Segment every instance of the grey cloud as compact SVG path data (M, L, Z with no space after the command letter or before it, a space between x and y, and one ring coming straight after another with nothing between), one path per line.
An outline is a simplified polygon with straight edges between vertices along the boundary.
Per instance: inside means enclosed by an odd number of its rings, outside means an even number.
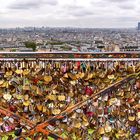
M65 7L63 7L69 10L72 10L83 9L84 7L77 5L68 5Z
M41 25L47 26L51 25L52 26L70 26L91 27L132 27L130 26L135 27L135 26L140 19L139 18L139 14L140 10L139 0L74 0L20 0L1 0L6 2L5 6L1 4L0 7L1 24L0 26L25 26L43 26ZM69 1L67 2L65 4L65 1Z
M127 1L124 3L118 3L118 7L122 9L123 10L131 10L136 8L137 6L135 5L137 5L135 0L131 1Z
M106 1L115 3L119 3L130 2L131 0L106 0ZM136 0L133 0L134 1Z
M133 5L120 5L119 8L126 10L131 10L135 9L135 6Z
M71 16L82 17L94 15L91 11L85 11L87 10L83 11L81 11L69 12L69 14L73 15Z
M102 1L91 1L91 3L90 3L92 6L101 8L102 7L108 7L108 2Z
M125 22L130 22L137 21L139 19L137 17L129 16L124 16L116 18L116 20L122 22L122 21Z
M17 1L17 0L13 2L15 3L13 3L8 7L11 9L29 9L38 8L44 5L57 5L58 1L57 3L57 0L31 0Z
M8 7L11 9L26 9L37 8L41 5L37 3L39 2L37 1L29 1L29 2L15 3L14 3Z
M138 0L132 0L134 1L130 0L106 0L106 3L109 3L110 1L110 7L119 8L123 11L126 10L134 10L136 7L136 1Z
M75 17L82 17L89 16L93 15L93 12L86 8L78 5L67 5L65 8L67 12L67 14Z
M53 5L51 6L56 5L58 4L58 1L56 0L44 0L44 3L49 5Z

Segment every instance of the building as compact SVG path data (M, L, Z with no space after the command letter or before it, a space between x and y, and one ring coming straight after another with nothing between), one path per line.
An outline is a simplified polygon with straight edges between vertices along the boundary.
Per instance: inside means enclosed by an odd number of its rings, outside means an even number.
M138 46L131 46L130 45L126 46L120 47L120 51L122 52L133 51L140 51L140 50Z
M140 22L138 22L138 26L137 39L137 45L139 48L140 50Z
M31 48L21 47L23 48L19 48L19 52L33 52L33 49Z
M138 29L140 32L140 22L138 22Z

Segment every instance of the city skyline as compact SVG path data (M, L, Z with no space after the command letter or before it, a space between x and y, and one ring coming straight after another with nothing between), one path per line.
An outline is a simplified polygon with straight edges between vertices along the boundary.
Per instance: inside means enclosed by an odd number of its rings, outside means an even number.
M39 27L43 26L56 27L66 27L99 28L124 28L135 27L137 26L137 22L140 21L139 15L140 9L140 4L139 0L99 0L71 0L67 1L63 0L26 0L22 1L12 0L0 0L1 3L0 8L0 18L1 16L0 22L1 20L0 28L10 28L17 27L34 26Z

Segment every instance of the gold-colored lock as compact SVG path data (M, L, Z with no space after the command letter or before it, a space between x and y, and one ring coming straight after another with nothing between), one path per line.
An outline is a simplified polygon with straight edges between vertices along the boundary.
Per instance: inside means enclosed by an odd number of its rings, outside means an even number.
M23 88L23 90L28 90L29 91L30 90L30 86L28 85L24 85Z
M98 132L100 135L105 134L105 130L104 127L100 127L98 130Z
M47 84L52 81L52 76L45 76L44 79Z
M89 124L89 122L88 121L84 121L83 120L82 125L87 127Z
M14 72L17 74L22 74L23 72L23 70L19 69L18 69Z
M41 104L37 104L37 106L36 106L38 110L38 111L42 111L43 107Z
M115 76L113 75L109 75L107 76L109 80L111 80L115 78Z
M73 80L77 80L77 79L76 75L72 74L73 73L68 73L68 76Z
M76 122L74 126L75 128L79 128L83 125L79 122Z
M69 91L68 96L73 97L74 96L74 92L70 90L70 93Z
M52 100L52 101L56 101L57 100L57 96L55 95L47 95L46 98Z
M106 124L104 128L105 128L105 132L108 133L112 131L112 127L108 124Z
M70 84L74 86L76 85L76 81L70 81Z
M65 96L63 95L59 95L58 98L59 101L65 101Z
M5 73L5 77L9 77L12 76L13 72L12 71L8 71Z
M25 96L24 94L24 99L25 101L29 100L29 95L27 93Z
M4 82L4 80L0 80L0 84L1 86Z
M16 94L15 97L19 100L23 99L23 95L19 94Z
M30 71L29 69L25 69L23 72L23 75L27 75L31 72Z
M128 120L130 121L134 121L136 117L134 116L128 116Z
M47 107L45 106L43 106L42 111L43 113L47 112Z
M29 106L30 105L30 101L28 100L29 101L24 101L23 104L25 106Z
M140 112L138 112L137 115L138 119L140 119Z
M57 115L60 114L61 110L59 109L53 109L52 112L53 115Z
M3 95L3 98L8 101L11 100L12 97L13 96L9 94L11 93L7 93Z
M111 98L109 101L109 106L110 106L117 103L118 99L117 101L117 98Z

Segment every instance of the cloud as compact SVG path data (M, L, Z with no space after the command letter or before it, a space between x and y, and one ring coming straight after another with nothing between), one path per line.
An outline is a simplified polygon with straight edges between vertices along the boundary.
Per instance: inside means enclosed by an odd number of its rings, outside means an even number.
M126 22L133 22L138 20L138 18L133 16L123 16L116 18L117 21Z
M64 7L65 11L66 11L67 15L75 17L81 17L90 16L94 14L92 11L93 10L90 10L85 7L77 5L68 5Z
M29 26L27 25L34 26L69 26L90 27L123 27L121 26L128 27L134 27L136 26L139 19L140 5L139 0L0 0L2 4L0 6L1 25L0 26L9 26L7 27L14 26Z
M109 6L108 3L109 2L103 1L91 1L90 4L94 7L96 7L101 8L102 6L102 8L105 7Z
M75 5L68 5L63 7L66 8L68 10L72 10L83 9L84 7L83 6Z
M70 12L68 13L75 17L82 17L94 15L93 12L87 10L83 11L84 10L79 10L74 12Z
M16 1L18 0L14 1L9 7L11 9L22 9L20 10L27 9L31 9L38 8L44 5L53 5L51 6L56 5L57 5L57 0L30 0L18 1L20 0Z
M105 0L112 3L121 3L130 2L131 0ZM133 0L134 1L136 0Z
M123 10L135 10L135 9L137 6L137 1L135 0L131 1L126 1L123 3L118 3L117 6Z
M124 10L131 10L135 9L135 6L131 4L132 5L121 5L118 7Z

